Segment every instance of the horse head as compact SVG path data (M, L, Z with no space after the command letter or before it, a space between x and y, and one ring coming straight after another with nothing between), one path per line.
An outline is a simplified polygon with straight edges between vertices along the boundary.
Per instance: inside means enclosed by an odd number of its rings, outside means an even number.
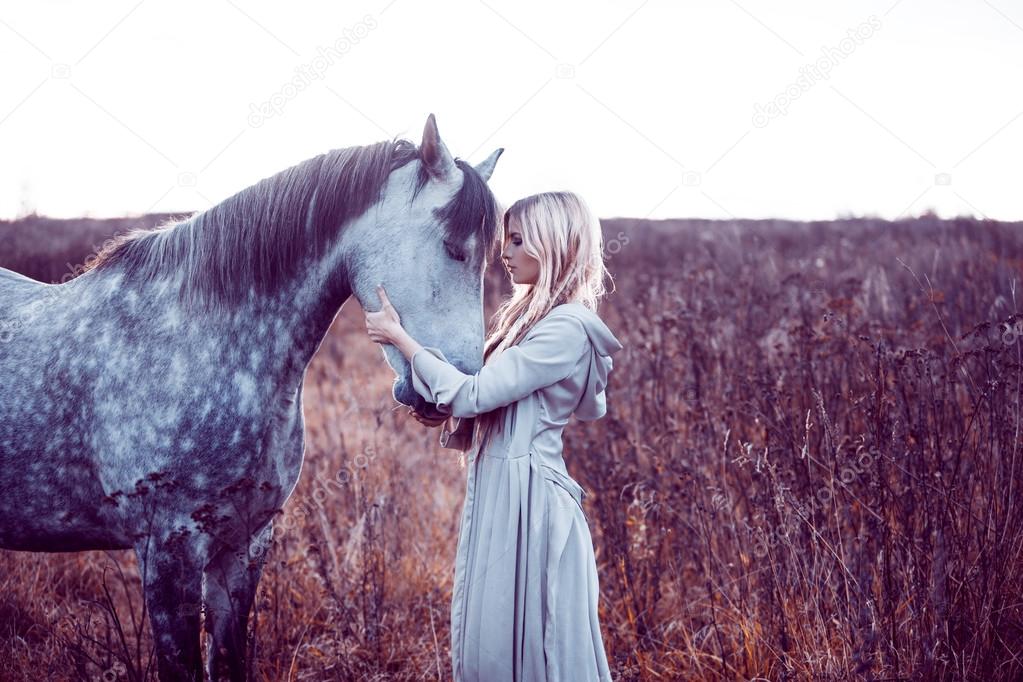
M500 238L497 203L487 183L503 150L499 148L476 167L452 156L440 136L432 113L425 126L418 159L390 173L379 202L344 232L350 290L365 310L379 310L381 303L375 287L383 284L408 333L422 344L439 347L454 366L471 375L482 367L484 331L483 276ZM394 399L427 415L439 414L435 406L426 402L412 387L410 363L394 345L383 346L384 357L396 376L392 390Z

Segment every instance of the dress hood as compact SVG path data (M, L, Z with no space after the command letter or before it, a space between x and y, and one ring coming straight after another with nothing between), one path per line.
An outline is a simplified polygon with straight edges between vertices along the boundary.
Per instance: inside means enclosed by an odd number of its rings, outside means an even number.
M547 315L568 314L579 320L585 329L593 349L583 394L574 411L576 418L582 421L593 421L606 415L606 401L605 392L608 376L613 367L612 355L623 349L623 346L596 313L578 302L556 305ZM440 446L465 451L481 443L476 428L477 418L454 418L454 430L442 429L440 440Z
M583 324L592 345L593 351L591 355L589 371L584 392L574 413L579 420L590 421L598 419L606 414L606 403L605 390L609 373L613 368L613 355L624 348L623 346L599 316L581 303L574 302L560 305L552 309L550 314L570 314Z

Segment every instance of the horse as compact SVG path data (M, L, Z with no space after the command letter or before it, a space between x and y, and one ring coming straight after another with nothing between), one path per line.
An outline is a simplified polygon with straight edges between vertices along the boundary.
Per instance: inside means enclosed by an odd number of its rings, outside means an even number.
M206 669L210 679L246 679L251 663L245 655L248 620L274 522L298 482L304 455L303 383L307 367L343 304L354 296L365 309L379 309L376 284L383 283L407 330L425 345L438 346L462 372L475 373L482 365L484 272L500 241L496 200L487 184L503 148L475 166L451 155L430 114L419 147L405 138L332 150L267 177L191 218L119 235L105 244L77 277L60 284L44 284L0 267L0 319L7 319L0 354L0 549L35 552L133 549L137 557L160 680L203 680L200 615L207 632ZM386 344L381 351L395 375L392 398L429 416L442 414L414 391L408 362L395 347Z

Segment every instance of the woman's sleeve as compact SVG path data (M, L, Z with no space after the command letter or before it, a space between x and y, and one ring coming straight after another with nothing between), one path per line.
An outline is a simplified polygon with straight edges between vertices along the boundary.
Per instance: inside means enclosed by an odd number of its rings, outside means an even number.
M410 360L413 386L423 398L455 417L473 417L515 402L539 389L561 381L571 373L586 349L589 339L582 323L571 315L555 315L539 321L520 343L509 347L474 375L465 374L449 363L438 348L425 346L415 352Z

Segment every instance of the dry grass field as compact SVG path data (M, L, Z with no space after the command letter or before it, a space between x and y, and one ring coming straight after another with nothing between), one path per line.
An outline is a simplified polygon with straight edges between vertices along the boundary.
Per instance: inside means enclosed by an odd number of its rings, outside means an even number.
M616 680L1023 680L1023 450L1020 433L1023 342L1023 225L925 216L895 223L866 219L813 223L778 221L603 221L608 265L616 287L599 312L625 346L610 377L607 418L566 428L565 455L570 471L587 491L585 506L597 553L605 643ZM453 560L465 473L456 451L438 447L438 431L420 426L388 395L393 375L364 331L362 311L354 300L343 309L309 369L305 390L307 449L301 481L281 516L251 622L257 680L449 680L448 623ZM155 680L133 553L32 554L0 551L0 680ZM112 233L163 219L56 221L34 216L0 225L0 264L45 281L61 281ZM487 274L487 315L509 286L496 266Z

